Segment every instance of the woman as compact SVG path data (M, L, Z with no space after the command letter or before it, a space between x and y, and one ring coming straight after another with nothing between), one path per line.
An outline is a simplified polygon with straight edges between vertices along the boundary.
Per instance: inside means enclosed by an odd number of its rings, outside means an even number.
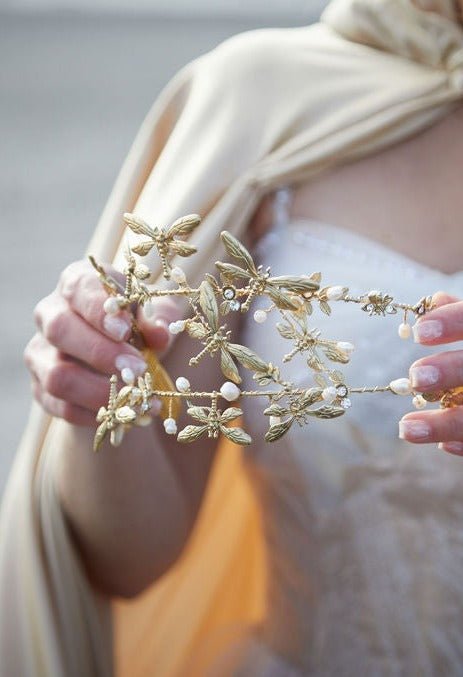
M463 32L453 3L437 0L427 8L422 0L339 0L331 4L318 27L258 32L234 38L183 70L160 98L124 169L91 250L108 262L116 251L121 212L132 209L150 221L164 223L193 210L205 216L197 241L201 253L186 271L193 281L199 279L217 257L213 236L224 227L256 236L271 229L255 251L278 272L308 272L320 268L327 281L364 289L379 286L408 302L442 287L437 309L416 324L416 339L431 347L462 339L460 192L457 170L463 136ZM463 471L457 457L397 441L392 428L404 410L403 400L361 398L339 422L292 431L275 447L256 442L245 458L245 471L261 506L266 564L265 608L254 615L260 622L243 634L221 622L220 611L231 591L225 584L215 596L214 645L193 669L194 637L182 647L187 659L164 671L156 657L140 666L137 674L207 674L235 674L458 674L461 669L461 528ZM87 264L76 263L64 271L56 291L37 306L38 333L26 351L36 398L49 413L68 422L30 432L12 480L4 509L3 533L6 545L1 563L3 608L10 610L10 633L21 632L17 650L1 651L12 674L59 674L111 674L107 596L135 597L173 567L196 521L215 449L200 442L186 452L160 433L158 424L131 433L119 449L90 455L94 414L106 398L108 374L127 365L143 371L140 355L126 343L128 328L123 314L109 323L102 309L105 295ZM423 391L460 385L458 351L427 355L409 345L391 346L381 325L345 306L321 329L332 335L365 342L348 380L387 382L410 369L414 387ZM400 435L411 443L440 443L455 455L462 452L463 422L460 408L449 411L415 411L401 420ZM175 306L160 301L154 318L138 317L146 338L157 351L169 348L168 323L179 316ZM251 322L241 328L245 344L273 357L279 346ZM190 346L180 337L165 355L164 363L173 376L184 373ZM198 372L195 386L208 388L222 381L219 371ZM246 404L247 425L258 439L262 419ZM152 637L162 636L164 616L149 617ZM212 572L224 555L217 547L203 564ZM278 193L276 214L270 208L278 186L292 189ZM175 635L163 636L177 659ZM185 611L200 626L195 604ZM20 500L12 496L18 486L28 488ZM34 558L32 565L22 564L25 551ZM26 619L17 609L26 602ZM149 654L149 639L140 651Z

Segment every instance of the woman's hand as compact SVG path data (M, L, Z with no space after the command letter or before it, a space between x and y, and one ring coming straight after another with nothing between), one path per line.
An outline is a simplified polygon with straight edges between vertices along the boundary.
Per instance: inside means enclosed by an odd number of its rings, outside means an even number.
M68 266L61 275L56 289L36 305L35 316L38 331L26 347L25 361L32 375L32 388L34 396L49 413L77 425L94 426L96 413L100 406L107 404L109 388L108 375L129 366L137 375L143 373L146 365L140 352L126 342L131 332L129 312L122 311L116 315L106 315L102 306L108 297L92 266L87 261L78 261ZM154 314L150 314L149 321L141 311L136 321L148 345L157 351L166 350L169 340L168 323L179 318L179 313L172 300L164 299L156 302ZM123 275L108 266L104 266L113 277L123 281Z
M403 417L399 424L399 436L411 442L420 443L439 443L439 448L454 454L463 455L463 405L451 408L410 413ZM415 341L428 346L434 346L463 340L463 301L439 291L432 299L438 307L417 321L413 329ZM434 354L416 361L410 368L410 378L413 389L422 392L442 390L463 386L463 350L454 350Z

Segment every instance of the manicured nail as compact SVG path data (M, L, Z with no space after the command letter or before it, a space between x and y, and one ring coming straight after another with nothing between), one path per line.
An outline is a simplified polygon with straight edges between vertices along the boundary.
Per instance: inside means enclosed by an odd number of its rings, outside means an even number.
M136 375L143 375L147 369L147 365L145 361L132 355L127 354L123 354L116 357L115 364L117 370L121 371L126 368L130 369Z
M440 371L434 366L428 365L422 366L411 367L409 374L412 387L417 389L424 388L434 385L439 381L440 375Z
M447 452L457 454L463 454L463 443L461 442L448 442L442 443L442 442L438 444L438 448Z
M163 329L167 334L171 333L169 331L169 324L165 319L161 318L158 318L152 323L154 327Z
M106 314L103 320L103 325L106 332L113 338L118 341L122 341L128 334L130 330L130 326L127 321L120 317L112 315Z
M411 419L409 420L401 420L399 423L399 438L414 441L424 440L430 436L431 430L428 424L420 420Z
M443 326L441 321L437 320L422 320L414 324L412 328L414 340L416 343L425 342L436 339L442 336L443 332Z

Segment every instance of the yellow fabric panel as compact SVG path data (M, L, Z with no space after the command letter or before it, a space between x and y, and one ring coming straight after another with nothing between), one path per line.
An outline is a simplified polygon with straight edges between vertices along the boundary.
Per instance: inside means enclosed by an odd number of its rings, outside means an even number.
M116 674L121 677L204 675L207 666L242 634L243 628L257 624L265 612L265 564L259 512L255 498L250 490L239 447L224 439L220 444L205 498L197 524L184 554L172 571L134 601L118 601L113 606L115 628Z

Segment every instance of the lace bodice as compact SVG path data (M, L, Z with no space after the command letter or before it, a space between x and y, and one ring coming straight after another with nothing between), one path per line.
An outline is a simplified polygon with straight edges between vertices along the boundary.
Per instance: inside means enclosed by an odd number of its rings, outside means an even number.
M411 408L410 399L386 394L352 395L352 406L343 417L330 421L311 420L306 427L293 426L285 438L271 445L256 441L247 456L249 470L262 503L270 569L268 618L262 630L264 644L275 654L275 674L290 674L290 668L309 675L460 675L463 667L463 649L460 639L463 626L463 460L438 451L434 445L412 445L397 439L398 419ZM440 289L463 296L463 272L450 276L417 263L377 243L338 228L306 220L289 222L286 207L289 191L279 191L274 227L259 243L256 253L274 274L322 272L322 284L348 284L353 295L376 288L408 303ZM353 342L356 348L349 365L341 365L349 385L380 385L407 374L411 362L430 351L396 335L400 317L369 317L358 306L333 302L331 318L315 310L312 323L328 337ZM244 330L244 341L263 357L274 361L287 351L288 344L274 329L273 315L263 326L253 322L251 312ZM262 438L267 426L260 401L248 397L244 410L254 439ZM286 375L302 384L313 385L312 377L303 360L288 362ZM250 379L246 387L256 386Z

